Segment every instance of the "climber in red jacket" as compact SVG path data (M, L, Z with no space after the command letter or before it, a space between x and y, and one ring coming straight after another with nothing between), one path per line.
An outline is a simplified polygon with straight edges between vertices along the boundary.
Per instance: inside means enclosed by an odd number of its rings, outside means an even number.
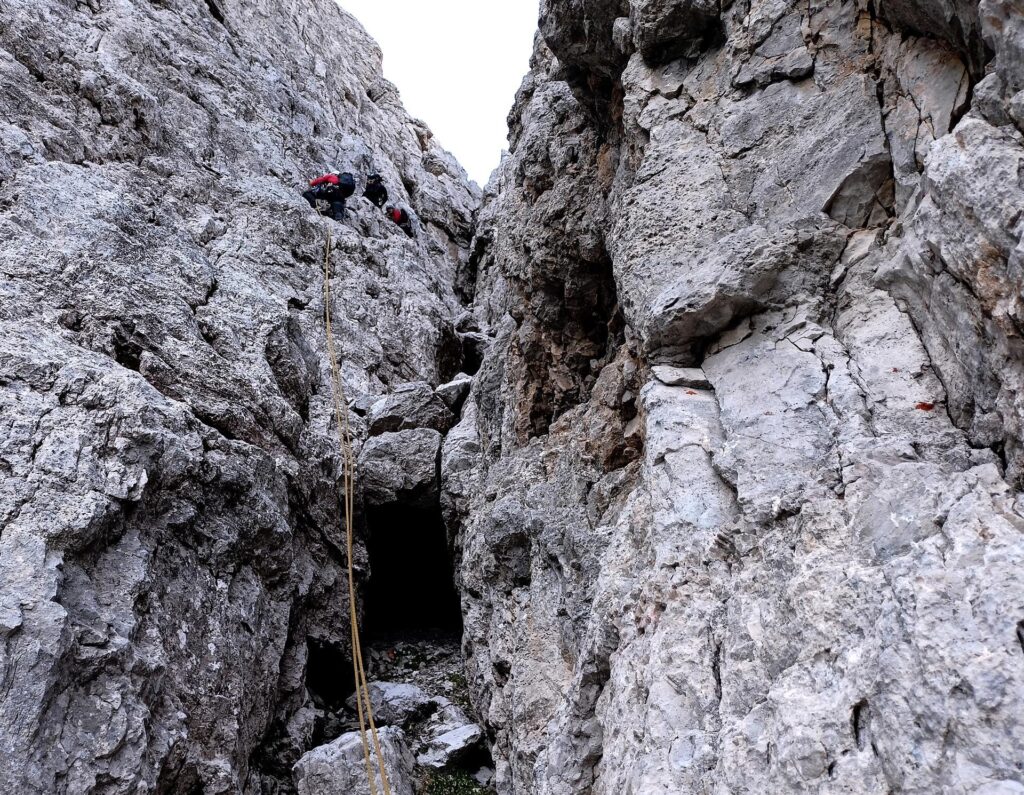
M331 205L330 217L337 221L344 221L346 210L346 201L355 191L355 179L351 173L332 172L309 182L311 188L304 192L303 196L312 207L316 210L318 200L326 201Z
M400 227L411 239L415 236L410 215L406 210L392 206L388 206L385 211L387 217Z

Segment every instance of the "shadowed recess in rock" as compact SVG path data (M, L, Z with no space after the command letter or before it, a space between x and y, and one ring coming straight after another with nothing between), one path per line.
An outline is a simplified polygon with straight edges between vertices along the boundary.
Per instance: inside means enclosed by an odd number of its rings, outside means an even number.
M454 586L452 566L439 510L393 504L371 510L368 515L371 574L366 605L365 631L371 640L411 639L421 637L459 635L463 629L458 595Z
M350 670L352 664L347 652L335 644L310 638L307 645L308 657L306 672L307 688L314 701L328 710L336 711L344 706L346 699L355 692Z
M532 287L544 296L535 317L527 323L529 334L522 334L523 354L529 376L526 399L529 403L529 419L528 438L539 437L548 432L550 425L567 411L586 400L604 364L613 358L622 340L622 323L610 258L605 254L596 262L582 266L573 274Z
M213 17L220 23L225 25L225 18L222 12L214 0L206 0L206 3Z

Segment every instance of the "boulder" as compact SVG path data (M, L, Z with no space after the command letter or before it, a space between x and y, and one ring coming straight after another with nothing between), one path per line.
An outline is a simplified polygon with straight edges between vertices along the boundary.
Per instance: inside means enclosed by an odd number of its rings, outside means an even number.
M419 765L437 769L444 769L458 762L480 747L484 737L482 728L476 724L467 724L451 730L433 738L424 751L417 756L416 760Z
M424 718L437 708L435 701L416 685L406 683L374 682L369 685L371 702L376 722L380 725L403 727L413 721ZM351 711L357 710L354 694L348 701Z
M423 428L382 434L367 440L360 453L358 464L358 477L366 501L371 507L399 502L431 502L437 497L438 464L443 436L435 430Z
M304 755L292 769L298 795L370 795L371 791L367 777L362 739L359 732L351 732L343 735L331 743L317 748ZM407 745L403 731L393 727L382 727L377 731L392 795L415 795L412 780L415 761ZM384 792L381 779L376 773L377 793Z
M462 405L472 386L473 378L465 373L460 373L456 378L449 382L438 387L436 393L453 412L458 412Z
M429 384L422 382L414 382L398 386L392 393L374 403L370 408L368 416L370 436L413 429L426 428L445 433L455 421L450 409Z

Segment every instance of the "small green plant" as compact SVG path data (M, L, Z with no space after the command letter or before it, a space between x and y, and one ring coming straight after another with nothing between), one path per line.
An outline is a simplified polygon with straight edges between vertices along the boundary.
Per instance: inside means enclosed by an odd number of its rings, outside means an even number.
M492 791L485 788L476 783L466 771L457 771L455 772L434 773L427 782L426 795L491 795Z
M472 712L472 705L469 696L469 687L468 682L465 676L459 673L453 673L448 676L448 681L454 689L448 694L452 701L460 707L468 712Z

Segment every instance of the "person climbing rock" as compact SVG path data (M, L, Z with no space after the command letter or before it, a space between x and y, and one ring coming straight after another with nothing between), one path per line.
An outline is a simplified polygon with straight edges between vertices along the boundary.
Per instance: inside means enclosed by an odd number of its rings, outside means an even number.
M367 185L363 195L379 208L384 207L388 199L388 192L380 175L376 173L371 173L367 179Z
M415 237L411 218L409 214L405 209L389 206L386 210L386 215L406 233L411 238Z
M331 209L329 214L336 222L345 219L346 209L346 200L353 195L355 188L355 179L351 173L331 172L310 182L310 189L304 192L303 196L312 208L317 209L317 200L329 202Z

